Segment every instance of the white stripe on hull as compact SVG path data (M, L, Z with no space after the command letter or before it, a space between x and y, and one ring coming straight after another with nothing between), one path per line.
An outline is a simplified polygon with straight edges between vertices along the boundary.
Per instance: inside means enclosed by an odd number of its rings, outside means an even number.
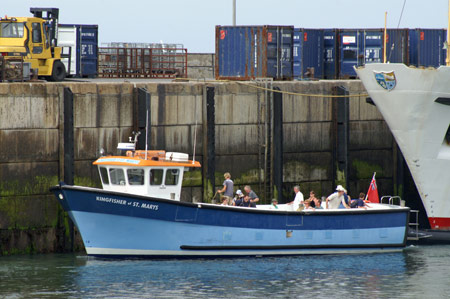
M293 250L189 250L181 251L159 250L143 250L125 249L103 248L86 247L86 251L88 255L101 256L167 256L177 257L184 256L248 256L281 255L279 256L288 255L300 255L323 254L348 254L350 253L357 254L388 252L399 252L403 250L403 248L369 248L347 249L315 249Z

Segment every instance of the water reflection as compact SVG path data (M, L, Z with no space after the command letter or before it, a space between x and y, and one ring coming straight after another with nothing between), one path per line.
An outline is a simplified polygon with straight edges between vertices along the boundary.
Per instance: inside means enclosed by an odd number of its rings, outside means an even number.
M71 255L44 255L20 257L0 257L0 297L13 298L81 298L107 297L112 298L131 297L135 298L162 297L169 298L266 297L314 297L319 298L342 297L417 297L446 295L450 290L446 280L447 270L450 265L450 246L413 248L402 253L336 256L309 256L274 258L251 258L204 260L101 260Z
M278 297L295 296L302 294L321 297L355 295L353 288L359 288L367 294L367 290L371 289L376 293L392 275L401 275L406 271L405 255L401 253L394 254L357 255L347 256L313 256L259 259L251 258L212 260L136 261L114 261L88 260L86 266L78 272L77 284L83 291L100 293L108 289L115 288L118 292L125 291L117 296L127 295L131 289L134 296L150 293L154 296L185 297L227 297L233 295L238 296L261 297L265 296ZM91 277L97 277L97 282L93 284ZM109 273L100 278L100 273ZM382 279L386 274L388 279Z

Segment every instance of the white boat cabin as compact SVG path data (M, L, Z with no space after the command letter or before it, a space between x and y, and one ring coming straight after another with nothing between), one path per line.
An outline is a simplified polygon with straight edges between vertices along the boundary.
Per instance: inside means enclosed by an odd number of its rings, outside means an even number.
M188 154L155 150L150 151L138 150L134 151L134 143L120 143L118 149L131 149L126 152L126 156L102 156L93 163L97 165L104 190L114 191L180 201L180 196L184 171L191 167L201 167L200 163L196 161L192 161L188 159Z

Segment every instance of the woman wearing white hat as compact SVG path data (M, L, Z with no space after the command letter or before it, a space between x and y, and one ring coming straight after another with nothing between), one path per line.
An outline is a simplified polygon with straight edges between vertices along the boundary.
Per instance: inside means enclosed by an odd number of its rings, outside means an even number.
M346 202L344 197L344 193L346 193L346 190L340 185L338 185L336 189L337 192L334 193L329 196L326 200L326 209L338 209L341 203L346 208L350 208L350 207Z
M233 200L232 205L235 206L240 206L242 204L244 196L243 192L240 189L236 191L236 195Z

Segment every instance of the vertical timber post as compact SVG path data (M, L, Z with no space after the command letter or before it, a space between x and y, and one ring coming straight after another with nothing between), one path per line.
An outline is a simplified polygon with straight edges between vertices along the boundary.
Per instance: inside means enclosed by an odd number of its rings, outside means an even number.
M283 112L283 95L280 93L274 93L273 104L273 166L274 197L273 197L277 199L279 203L283 202L282 194L283 178ZM280 90L277 86L273 90Z
M74 185L74 125L73 102L73 94L70 88L66 87L64 89L64 135L63 139L64 149L64 182L69 185ZM69 227L69 235L70 251L73 251L74 247L74 225L70 218L68 219Z
M151 132L150 128L151 120L151 96L145 88L138 88L137 116L137 130L142 133L139 139L138 137L137 149L144 150L146 147L145 141L148 140L148 149L152 148L151 147ZM147 131L146 127L147 121L147 110L148 112L148 123L149 127Z
M334 167L333 180L335 184L341 184L345 185L345 188L349 188L348 173L349 168L348 165L348 153L349 131L349 97L333 97L334 115L334 123L336 138L335 136ZM344 86L337 86L333 88L333 94L341 96L350 94L349 93Z
M394 163L395 170L394 173L394 177L395 195L400 196L403 200L404 198L405 200L404 195L405 174L404 169L405 161L402 153L394 139L393 145Z
M211 86L207 86L206 89L206 140L207 138L206 146L207 164L206 177L206 181L204 177L204 191L206 194L206 199L210 198L211 195L214 194L215 186L215 88Z

